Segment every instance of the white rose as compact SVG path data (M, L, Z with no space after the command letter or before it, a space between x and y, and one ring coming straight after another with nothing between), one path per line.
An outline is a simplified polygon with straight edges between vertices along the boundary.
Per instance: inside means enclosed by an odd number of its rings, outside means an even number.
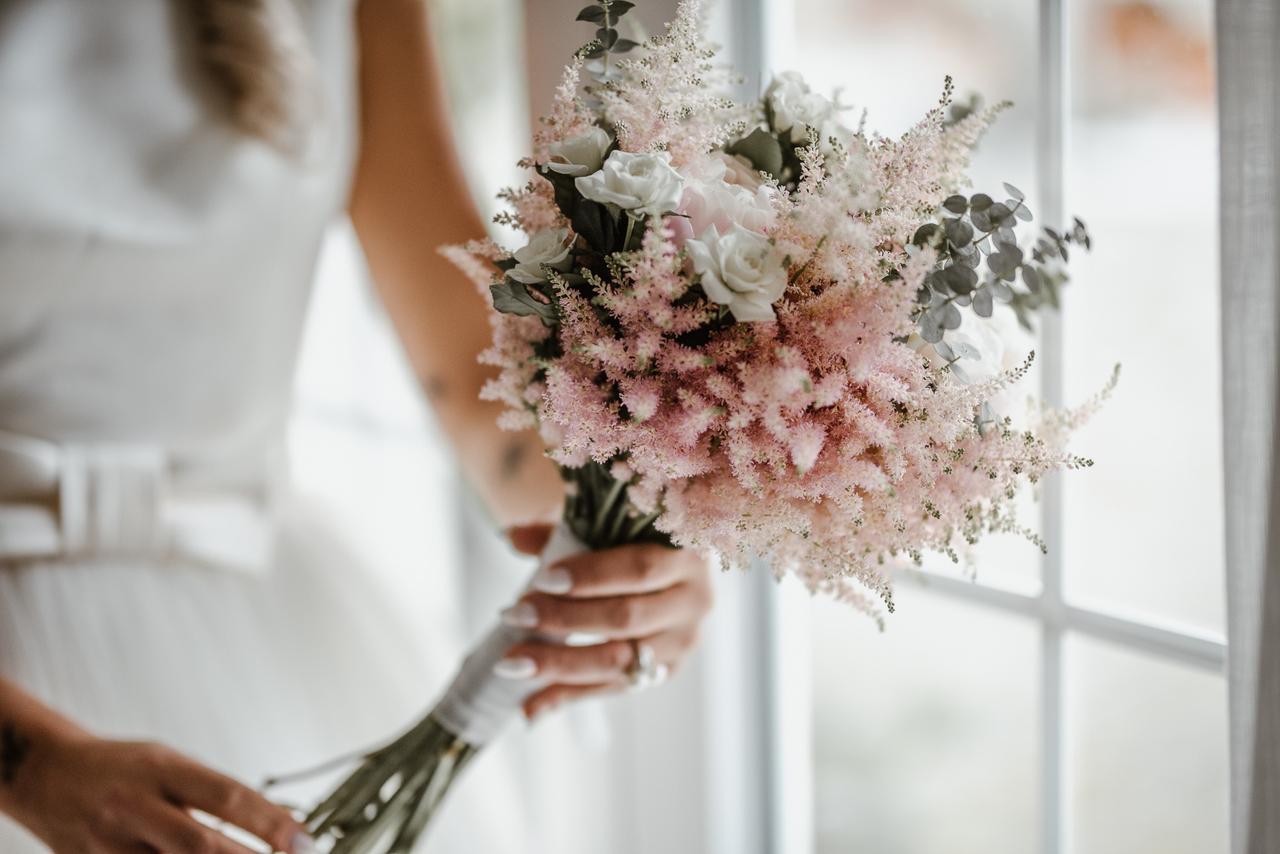
M732 225L739 224L753 231L764 231L774 223L773 188L760 182L749 188L727 180L730 176L727 160L717 157L709 157L691 164L687 171L689 176L680 211L688 217L691 234L702 234L713 225L722 233L727 233Z
M507 274L511 278L526 285L546 281L546 276L543 269L546 265L562 271L568 270L570 263L569 258L568 229L546 229L533 235L526 246L513 252L513 256L517 263Z
M808 137L808 127L821 131L827 123L833 121L837 113L836 106L828 99L812 91L798 72L789 71L778 74L766 94L773 116L774 128L781 132L789 131L792 143L804 143Z
M610 203L634 215L660 216L676 210L680 203L685 181L670 164L670 155L666 153L648 154L630 153L616 150L609 155L599 172L574 179L577 189L585 198L602 203Z
M557 173L573 176L585 176L600 170L607 151L612 144L612 139L606 131L598 127L594 127L580 135L547 146L550 160L545 167Z
M787 283L787 276L775 249L766 237L735 224L722 236L713 225L698 239L688 240L686 244L695 272L701 275L702 286L709 299L719 304L726 305L737 320L742 322L774 320L776 316L772 306L783 294Z

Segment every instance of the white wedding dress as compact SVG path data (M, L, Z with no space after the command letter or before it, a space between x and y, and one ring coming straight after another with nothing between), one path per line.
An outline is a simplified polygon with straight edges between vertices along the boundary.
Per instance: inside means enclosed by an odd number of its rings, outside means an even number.
M252 783L380 740L424 711L449 667L429 637L428 620L407 621L327 522L291 495L282 450L296 355L320 240L347 197L355 135L353 0L310 0L299 5L323 75L322 115L313 149L296 162L236 133L210 105L211 94L194 61L183 4L165 0L9 0L0 5L0 673L102 736L159 740ZM483 774L454 792L427 851L519 851L513 815L487 791ZM43 850L0 817L0 853Z

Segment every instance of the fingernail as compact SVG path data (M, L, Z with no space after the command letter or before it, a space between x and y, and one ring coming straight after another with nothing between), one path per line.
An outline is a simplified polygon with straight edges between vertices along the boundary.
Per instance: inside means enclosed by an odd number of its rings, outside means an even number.
M568 570L559 566L544 566L538 570L531 581L531 585L534 589L551 594L563 594L569 592L573 586L572 578Z
M290 847L290 854L317 854L317 848L312 838L304 832L298 832L293 838Z
M508 679L528 679L537 674L537 663L532 658L526 657L500 659L493 667L494 674L500 677Z
M534 628L538 622L538 618L536 610L530 602L520 602L500 612L501 620L509 626L524 628Z

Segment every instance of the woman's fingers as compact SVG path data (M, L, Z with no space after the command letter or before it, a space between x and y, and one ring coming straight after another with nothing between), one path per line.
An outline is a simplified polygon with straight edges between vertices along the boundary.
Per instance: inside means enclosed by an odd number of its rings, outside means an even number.
M581 633L598 634L610 639L620 639L648 636L672 628L697 622L710 609L710 589L707 585L684 582L653 593L585 599L568 598L539 593L529 593L515 605L503 612L503 620L510 625L558 635Z
M605 695L623 692L629 686L624 678L606 683L591 685L577 685L561 684L553 685L527 698L523 704L523 710L527 719L531 721L567 702L595 695Z
M550 539L553 529L552 525L544 524L531 524L511 527L508 532L509 539L516 550L526 555L537 555L541 553Z
M140 801L131 807L138 822L135 832L155 850L163 852L204 852L208 854L253 854L252 850L241 845L215 830L202 824L180 809L157 798L152 801Z
M706 562L698 553L688 550L679 550L655 544L634 544L598 551L581 553L566 558L539 570L531 583L535 589L555 595L587 598L658 591L706 572Z
M227 822L253 835L271 846L273 851L282 851L291 854L311 854L315 849L313 844L302 828L285 809L271 802L252 789L177 754L167 754L163 761L161 784L169 797L182 806L196 809Z
M634 662L635 652L630 641L616 640L587 646L570 646L532 641L523 642L512 647L495 668L496 674L510 678L537 678L554 683L577 685L596 685L615 681L623 677ZM697 627L686 627L664 632L637 640L653 649L656 661L674 670L696 642Z

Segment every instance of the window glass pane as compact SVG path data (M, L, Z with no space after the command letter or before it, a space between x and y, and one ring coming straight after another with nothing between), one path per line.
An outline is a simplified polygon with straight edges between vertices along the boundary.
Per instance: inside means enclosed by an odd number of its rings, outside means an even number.
M1075 854L1133 854L1138 851L1165 854L1226 854L1228 842L1226 687L1221 677L1084 639L1070 638L1067 643L1069 779L1071 850Z
M1071 46L1073 97L1067 182L1070 209L1086 219L1097 242L1092 254L1073 256L1073 277L1064 320L1067 402L1081 401L1102 385L1115 361L1123 362L1123 376L1114 398L1081 435L1075 448L1098 462L1094 469L1065 476L1066 578L1070 595L1219 629L1223 623L1223 569L1220 467L1216 167L1216 137L1212 68L1211 0L1161 0L1157 2L1083 1L1073 6Z
M1037 3L1031 0L794 0L789 33L778 37L777 70L798 69L816 90L827 94L840 89L840 103L853 105L846 118L854 126L865 108L868 129L897 136L924 115L938 100L947 74L955 79L958 102L980 92L988 104L1006 100L1014 102L982 142L972 169L976 189L1002 194L1001 182L1011 182L1028 192L1035 210L1035 96L1037 81ZM1040 556L1036 547L1014 536L991 537L973 550L977 578L985 583L1029 591L1038 587ZM1006 364L1016 366L1036 346L1033 338L1019 331L1009 312L997 312L1006 337ZM1027 395L1038 391L1039 377L1033 372L1009 399L1010 415L1022 415ZM1021 519L1033 529L1039 528L1035 507L1029 501ZM929 566L955 573L946 558L934 556Z
M886 854L1025 854L1034 850L1038 820L1037 788L1038 628L1033 621L962 604L903 583L899 589L898 610L882 635L868 620L835 603L817 600L813 605L814 754L816 765L816 849L819 854L866 852Z

